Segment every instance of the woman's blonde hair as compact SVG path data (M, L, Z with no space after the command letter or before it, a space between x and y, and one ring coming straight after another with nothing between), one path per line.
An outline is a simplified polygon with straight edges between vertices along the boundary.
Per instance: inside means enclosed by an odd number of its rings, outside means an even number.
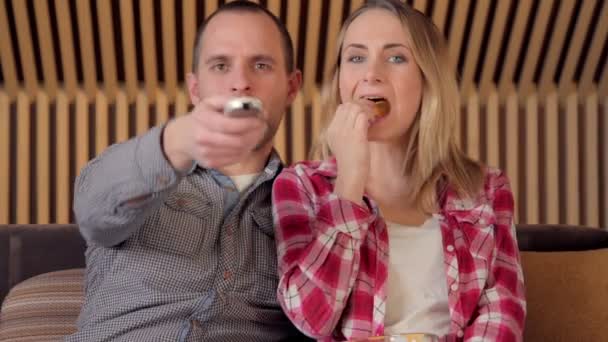
M351 23L362 14L373 9L387 10L398 18L409 32L411 47L414 58L423 76L423 94L420 108L410 129L409 140L407 144L404 171L410 185L410 201L429 214L437 210L438 197L448 184L462 197L471 197L480 190L482 179L482 170L480 165L464 155L458 147L455 126L460 110L460 96L455 73L450 66L448 53L444 37L430 19L420 12L397 0L369 0L349 16L344 23L338 39L337 58L329 92L324 92L324 127L312 152L313 157L326 159L331 156L326 137L327 128L338 106L341 102L339 90L339 79L341 51L345 33Z

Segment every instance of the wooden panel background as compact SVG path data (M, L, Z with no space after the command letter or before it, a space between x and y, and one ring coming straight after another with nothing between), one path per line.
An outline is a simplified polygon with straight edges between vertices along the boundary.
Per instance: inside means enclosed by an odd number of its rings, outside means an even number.
M184 75L191 69L193 44L197 25L226 1L164 0L0 0L0 223L63 223L72 221L71 198L74 178L84 164L111 144L125 140L188 110L189 99L184 89ZM512 180L519 222L579 224L608 227L608 2L604 0L408 0L411 5L429 15L446 37L454 66L460 77L463 108L458 127L460 145L469 155L505 170ZM304 86L277 133L276 147L287 162L304 159L320 129L321 83L328 78L334 63L336 38L343 19L365 0L259 0L286 23L296 48L296 62L304 75Z

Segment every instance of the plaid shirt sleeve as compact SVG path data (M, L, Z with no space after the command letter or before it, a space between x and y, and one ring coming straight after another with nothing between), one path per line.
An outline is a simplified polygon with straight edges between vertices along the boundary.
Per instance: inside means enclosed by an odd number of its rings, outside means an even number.
M482 291L473 322L465 331L464 341L521 341L523 337L523 330L526 310L524 282L515 232L513 217L514 200L507 177L502 173L497 176L490 176L490 192L493 192L493 208L496 215L495 230L495 251L490 268L490 272L487 285Z
M370 224L376 216L368 209L349 201L340 199L333 191L333 185L323 176L308 177L305 167L297 166L284 170L275 181L273 188L273 213L275 224L279 274L278 300L288 316L301 331L313 338L327 338L334 334L359 270L360 246Z

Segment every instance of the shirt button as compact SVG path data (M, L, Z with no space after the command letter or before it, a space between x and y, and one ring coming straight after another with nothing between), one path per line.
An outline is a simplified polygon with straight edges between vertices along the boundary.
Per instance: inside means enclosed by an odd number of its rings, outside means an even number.
M461 338L465 335L464 334L463 330L458 330L457 335L460 339Z
M230 278L231 278L231 272L229 271L225 271L223 275L224 279L226 280Z
M454 246L452 245L448 245L446 248L448 252L453 252L454 250Z
M458 289L458 284L454 283L450 286L450 287L452 291L457 291Z
M201 326L198 320L191 319L193 320L191 320L191 324L195 329L199 329Z
M183 198L179 198L176 203L178 207L182 208L186 206L187 204L187 200Z
M160 185L164 186L167 185L169 181L168 177L164 176L159 176L157 177L157 181Z

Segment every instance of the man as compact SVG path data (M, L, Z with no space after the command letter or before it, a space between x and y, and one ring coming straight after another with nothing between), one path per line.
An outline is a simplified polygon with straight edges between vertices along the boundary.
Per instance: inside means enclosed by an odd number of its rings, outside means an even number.
M197 35L193 72L187 76L189 94L194 107L191 112L124 143L113 146L85 167L76 182L74 208L81 232L88 243L85 302L79 319L78 330L68 341L191 341L210 340L233 341L263 341L292 340L301 336L284 315L276 299L277 277L276 251L272 223L270 193L273 180L282 166L272 147L272 138L287 107L291 104L301 84L301 73L293 68L293 45L285 28L271 13L254 3L238 1L223 6L204 23ZM229 117L221 109L230 98L253 95L262 101L264 111L257 117Z

